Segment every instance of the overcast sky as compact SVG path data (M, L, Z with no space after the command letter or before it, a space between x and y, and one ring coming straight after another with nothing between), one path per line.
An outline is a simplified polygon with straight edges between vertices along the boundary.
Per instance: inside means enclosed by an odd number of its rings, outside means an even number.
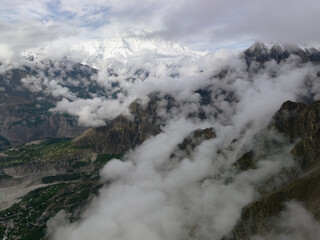
M0 54L10 54L19 49L34 47L41 43L59 38L72 37L85 39L90 38L103 39L116 33L139 33L146 37L159 37L179 42L192 48L199 50L225 48L243 48L254 41L258 40L265 41L287 41L303 43L311 43L320 42L320 32L318 28L320 20L320 2L316 0L272 0L268 1L256 0L174 0L63 0L0 0Z

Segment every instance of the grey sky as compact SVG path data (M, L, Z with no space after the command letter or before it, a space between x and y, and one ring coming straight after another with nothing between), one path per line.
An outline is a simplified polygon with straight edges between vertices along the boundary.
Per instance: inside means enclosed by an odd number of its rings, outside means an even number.
M320 33L317 28L320 21L320 3L316 0L273 0L269 1L255 0L227 0L223 1L217 0L178 0L174 1L164 0L126 0L122 1L110 0L34 0L27 1L16 0L0 0L0 49L4 52L14 51L38 45L39 43L69 36L77 37L82 39L93 38L103 39L116 33L141 32L142 29L147 32L146 37L151 36L161 37L169 40L178 41L186 45L199 50L222 48L220 47L233 48L242 47L256 40L265 41L286 41L304 43L320 43Z

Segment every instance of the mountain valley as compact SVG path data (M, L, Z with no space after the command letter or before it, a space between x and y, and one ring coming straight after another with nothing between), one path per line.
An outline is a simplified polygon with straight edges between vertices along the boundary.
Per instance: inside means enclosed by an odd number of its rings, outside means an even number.
M67 58L60 60L39 59L31 54L25 54L22 66L0 65L0 192L0 239L73 239L70 234L82 235L84 239L91 233L85 226L95 224L103 236L111 237L122 231L108 228L114 218L121 228L128 223L157 226L167 217L182 233L158 231L162 239L187 239L275 239L290 231L310 239L315 239L313 233L303 226L299 229L282 220L297 209L317 227L319 219L320 135L320 68L320 51L314 48L304 48L275 44L266 44L258 42L246 50L223 58L218 54L186 54L182 47L170 45L154 54L155 44L145 57L147 62L136 62L133 51L122 50L133 60L125 60L100 52L101 69L92 68L98 63L86 65ZM120 216L119 211L136 207L136 213ZM101 217L111 217L104 225ZM140 45L134 41L129 49ZM164 224L160 229L172 229ZM96 48L93 52L94 57L99 52ZM133 223L138 215L142 218ZM153 209L151 216L145 214Z

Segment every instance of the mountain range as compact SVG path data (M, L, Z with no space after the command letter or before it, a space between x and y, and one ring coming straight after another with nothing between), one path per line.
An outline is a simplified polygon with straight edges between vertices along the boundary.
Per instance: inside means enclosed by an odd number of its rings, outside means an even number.
M40 61L52 55L52 52L58 47L62 50L58 53L56 53L58 58L67 56L73 60L77 60L81 59L81 63L91 66L95 66L113 58L125 58L133 56L142 55L149 53L165 57L174 56L197 55L203 55L207 52L194 51L177 43L154 38L145 38L130 36L126 36L116 35L116 36L102 40L80 40L76 41L70 40L69 42L65 40L57 40L39 48L30 49L21 51L21 56L32 61Z
M64 52L51 59L48 54L58 43L38 49L25 50L22 54L22 63L19 67L1 64L0 85L0 189L0 236L4 239L58 239L59 230L64 230L64 237L69 235L68 227L81 231L86 222L85 216L101 219L99 212L107 211L102 205L114 206L113 199L106 192L117 194L117 188L124 196L114 202L135 201L135 183L139 188L138 195L149 194L149 189L160 192L160 199L166 196L173 215L178 208L186 239L274 239L285 236L288 240L292 234L314 238L315 233L312 229L294 227L295 209L301 210L301 216L307 216L314 227L319 225L319 190L318 186L320 109L319 101L320 51L315 48L298 47L293 45L256 43L249 48L228 58L193 51L178 44L152 39L125 38L121 36L104 41L80 42L70 47L67 42L68 55ZM61 214L61 209L66 212L67 226L56 226L53 219ZM160 58L159 62L139 62L137 56ZM158 199L152 207L161 212L163 206ZM137 214L144 214L147 205L137 209ZM176 217L168 213L168 221ZM77 62L75 56L82 58L81 63ZM100 209L94 206L100 200ZM104 68L97 68L100 63ZM159 215L152 215L156 220Z

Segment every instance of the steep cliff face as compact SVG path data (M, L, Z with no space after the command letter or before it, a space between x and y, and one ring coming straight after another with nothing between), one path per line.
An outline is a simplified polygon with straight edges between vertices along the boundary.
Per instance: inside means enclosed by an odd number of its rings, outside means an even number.
M316 133L320 127L320 101L316 101L310 104L288 101L283 103L280 109L275 114L266 128L261 130L253 138L253 148L236 161L234 165L242 170L255 169L255 163L260 159L274 153L281 151L281 149L289 144L296 144L292 151L295 156L298 151L306 153L306 145L314 147L314 142L316 138L311 137ZM304 154L300 154L301 157Z
M320 179L320 173L317 168L315 171L305 177L302 177L298 179L278 190L272 193L262 197L262 198L246 206L242 211L241 219L240 221L233 230L233 236L229 239L250 239L254 235L264 235L268 233L275 233L279 230L280 234L283 229L278 229L275 223L275 219L285 208L285 203L292 200L295 200L303 203L307 210L309 211L319 220L320 190L318 186Z
M25 66L13 67L15 66L7 66L3 68L0 74L0 149L16 146L27 142L33 140L44 138L67 137L73 137L77 136L87 128L80 127L75 117L65 114L56 114L48 110L52 108L63 98L74 99L77 97L86 98L90 98L92 94L100 95L105 94L103 88L98 85L96 81L90 81L97 74L97 70L81 64L68 61L64 59L60 61L55 61L47 60Z
M296 163L302 171L299 175L292 174L290 182L274 191L262 196L260 199L246 206L242 211L241 219L233 230L230 239L249 239L254 235L261 235L276 231L276 227L274 223L274 218L278 216L285 207L286 201L295 200L302 202L305 206L315 217L319 216L320 197L320 188L318 183L320 179L320 140L320 101L309 104L297 103L288 101L283 104L281 108L274 116L270 124L267 128L269 130L275 129L289 140L295 144L291 151ZM242 171L254 167L255 155L247 153L235 163Z
M2 149L19 145L32 140L39 139L50 138L73 137L79 135L86 128L78 126L77 120L73 116L63 115L51 114L44 109L31 108L34 106L22 105L18 105L13 108L0 108L0 134L2 141L0 147Z

